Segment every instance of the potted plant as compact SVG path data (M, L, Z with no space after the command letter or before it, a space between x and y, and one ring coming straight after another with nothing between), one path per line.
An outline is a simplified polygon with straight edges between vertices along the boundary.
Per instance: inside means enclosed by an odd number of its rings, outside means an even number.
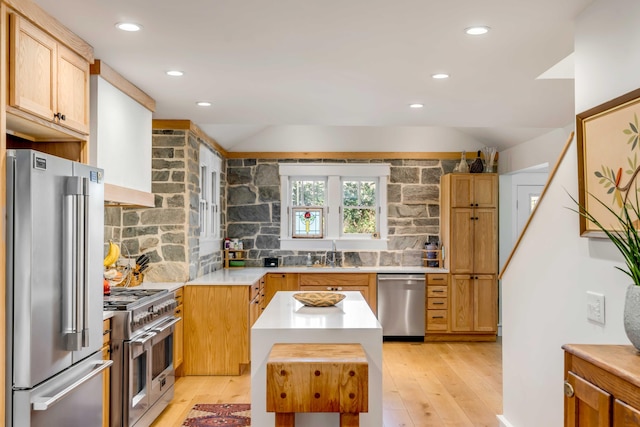
M627 268L615 267L626 274L632 279L633 283L627 288L624 311L624 326L626 334L636 349L640 350L640 236L637 231L640 223L640 207L637 190L635 193L635 202L630 202L626 196L620 213L616 212L606 203L589 193L591 197L613 215L614 219L611 229L606 227L571 196L570 197L579 209L571 209L590 221L606 235L624 257Z

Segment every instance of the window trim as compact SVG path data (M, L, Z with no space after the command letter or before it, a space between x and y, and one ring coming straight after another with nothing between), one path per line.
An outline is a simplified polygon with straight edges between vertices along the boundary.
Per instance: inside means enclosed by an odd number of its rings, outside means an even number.
M382 163L368 164L340 163L341 164L310 163L308 164L279 164L279 171L281 183L281 221L280 249L287 250L331 250L333 245L339 250L386 250L388 239L387 186L390 174L390 165ZM315 179L326 176L327 184L327 191L325 205L326 210L325 215L327 223L324 237L320 239L309 239L293 238L290 233L291 225L289 217L292 208L290 183L292 178L299 179L303 177ZM342 202L342 182L344 178L363 179L370 179L374 178L378 180L378 199L376 205L378 212L379 239L368 235L359 235L345 236L340 233L342 223L340 209Z

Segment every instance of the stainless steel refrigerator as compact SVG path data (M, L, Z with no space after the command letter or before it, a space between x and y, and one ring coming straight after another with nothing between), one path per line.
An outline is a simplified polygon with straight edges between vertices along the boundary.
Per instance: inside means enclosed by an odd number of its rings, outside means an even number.
M31 426L100 427L102 423L102 371L112 363L101 359L103 304L102 267L104 223L103 202L103 170L31 150L7 150L7 287L6 321L7 325L7 379L6 426Z

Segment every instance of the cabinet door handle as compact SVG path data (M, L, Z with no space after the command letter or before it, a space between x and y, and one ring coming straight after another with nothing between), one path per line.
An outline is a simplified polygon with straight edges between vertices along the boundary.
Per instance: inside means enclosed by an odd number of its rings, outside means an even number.
M572 385L566 380L565 379L564 386L564 392L565 396L569 397L569 398L573 397L575 393Z

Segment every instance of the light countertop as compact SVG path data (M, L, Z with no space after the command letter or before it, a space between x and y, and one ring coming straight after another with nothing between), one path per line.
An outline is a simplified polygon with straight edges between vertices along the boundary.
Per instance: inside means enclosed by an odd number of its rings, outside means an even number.
M356 291L339 292L346 295L345 299L333 306L327 307L307 307L292 297L297 291L281 291L276 293L272 300L253 326L251 330L282 329L381 329L381 326L360 292Z
M223 285L228 286L239 285L244 286L251 285L268 273L415 273L419 274L432 273L448 273L447 269L413 266L369 267L344 267L328 268L324 267L286 266L285 267L269 268L256 267L221 269L211 273L207 274L185 283L179 282L172 282L158 283L144 282L138 287L144 289L165 289L173 291L185 285L189 286L208 285Z

